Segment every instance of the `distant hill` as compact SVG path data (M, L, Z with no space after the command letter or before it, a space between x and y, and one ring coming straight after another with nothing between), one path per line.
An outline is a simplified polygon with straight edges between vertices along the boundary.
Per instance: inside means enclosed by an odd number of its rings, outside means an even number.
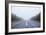
M40 12L39 14L31 18L33 20L35 20L40 22Z

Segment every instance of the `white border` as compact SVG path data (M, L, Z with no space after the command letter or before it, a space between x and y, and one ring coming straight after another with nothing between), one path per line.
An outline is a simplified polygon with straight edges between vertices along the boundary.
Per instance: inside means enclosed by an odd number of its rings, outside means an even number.
M38 5L30 4L32 5L22 4L17 4L9 3L9 21L8 19L9 25L8 24L9 28L8 26L8 32L17 32L28 31L36 31L43 30L43 5ZM41 27L39 28L31 28L19 29L11 29L11 6L30 6L41 7Z

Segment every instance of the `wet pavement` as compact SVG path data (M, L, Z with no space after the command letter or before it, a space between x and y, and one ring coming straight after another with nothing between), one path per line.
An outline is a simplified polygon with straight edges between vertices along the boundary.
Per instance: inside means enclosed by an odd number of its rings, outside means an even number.
M11 27L12 29L17 28L15 29L20 28L39 28L40 27L40 23L37 21L32 20L28 21L24 21L14 22L16 21L12 22Z

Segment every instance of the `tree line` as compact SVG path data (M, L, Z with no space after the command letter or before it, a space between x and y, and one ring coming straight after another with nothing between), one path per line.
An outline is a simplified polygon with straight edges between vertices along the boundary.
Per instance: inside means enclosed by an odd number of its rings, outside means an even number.
M21 20L21 18L13 14L11 14L11 21L17 21Z

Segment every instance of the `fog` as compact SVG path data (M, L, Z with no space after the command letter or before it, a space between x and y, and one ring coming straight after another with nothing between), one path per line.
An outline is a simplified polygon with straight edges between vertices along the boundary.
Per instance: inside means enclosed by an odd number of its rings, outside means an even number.
M35 7L12 7L12 12L13 14L22 18L26 20L28 20L28 19L33 17L34 16L35 16L40 13L41 8Z

